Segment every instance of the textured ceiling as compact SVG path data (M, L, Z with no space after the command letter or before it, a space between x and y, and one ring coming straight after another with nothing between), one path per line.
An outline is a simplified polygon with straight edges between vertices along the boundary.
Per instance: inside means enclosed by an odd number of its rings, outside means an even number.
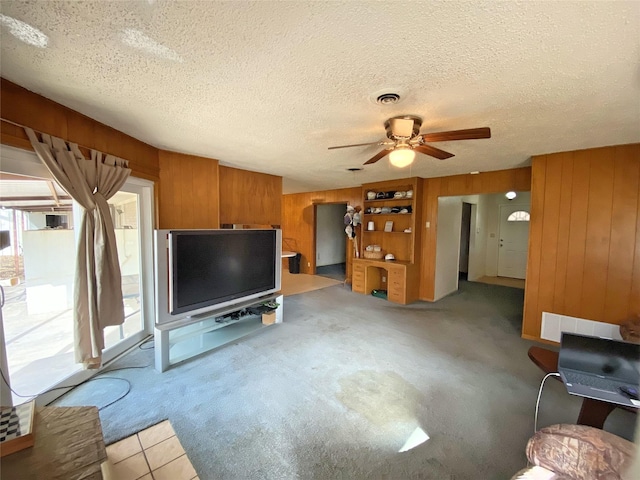
M272 2L158 1L32 2L2 0L1 73L5 78L155 146L218 159L224 165L283 176L285 193L329 189L406 176L432 177L529 165L531 155L640 141L640 2L557 2ZM353 174L345 169L360 166L381 148L374 146L328 151L329 146L383 140L385 119L405 113L424 118L421 133L487 126L492 128L492 139L436 143L456 156L444 161L418 154L413 166L401 170L390 166L386 158ZM47 35L46 47L29 45L15 37L17 19ZM372 95L391 89L403 97L397 105L381 106L370 101Z

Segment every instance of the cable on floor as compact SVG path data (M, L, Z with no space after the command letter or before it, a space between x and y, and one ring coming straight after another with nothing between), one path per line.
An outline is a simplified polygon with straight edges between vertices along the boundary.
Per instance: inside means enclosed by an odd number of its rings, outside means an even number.
M28 395L23 395L15 391L8 383L3 371L0 368L0 374L4 383L10 390L13 394L21 398L26 398L25 403L41 395L55 391L69 389L64 394L48 403L44 406L49 406L50 404L74 390L76 388L86 383L98 380L107 379L121 380L127 382L128 386L126 392L113 401L99 408L101 410L124 398L131 391L131 383L126 379L118 377L103 377L100 375L116 371L130 369L142 369L150 367L150 365L145 365L143 366L133 366L121 367L110 369L105 369L104 371L100 372L84 381L77 384L55 387L46 390L38 394Z
M534 426L534 435L537 431L537 425L539 409L539 404L543 387L545 382L549 377L553 376L560 377L560 374L557 372L550 372L543 378L540 385L535 407Z

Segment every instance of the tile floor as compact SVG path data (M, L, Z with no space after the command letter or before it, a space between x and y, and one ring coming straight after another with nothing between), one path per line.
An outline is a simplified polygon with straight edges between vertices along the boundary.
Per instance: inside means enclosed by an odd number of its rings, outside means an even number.
M103 473L105 480L198 480L198 476L180 443L169 421L166 420L158 424L108 446L107 451L108 460L103 466Z

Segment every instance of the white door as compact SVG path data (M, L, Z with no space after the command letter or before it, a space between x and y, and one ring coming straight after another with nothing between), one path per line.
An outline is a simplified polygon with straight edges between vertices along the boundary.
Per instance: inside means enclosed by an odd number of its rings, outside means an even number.
M500 212L499 248L498 259L498 276L512 278L525 279L526 272L530 207L527 205L500 205Z

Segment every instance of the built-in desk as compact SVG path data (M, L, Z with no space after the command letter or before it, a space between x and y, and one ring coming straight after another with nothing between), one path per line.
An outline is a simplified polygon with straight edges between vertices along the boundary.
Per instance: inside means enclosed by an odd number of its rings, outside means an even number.
M414 302L418 299L419 277L419 265L406 262L365 259L353 259L352 291L363 294L369 294L375 289L387 290L387 299L392 302L403 304Z

